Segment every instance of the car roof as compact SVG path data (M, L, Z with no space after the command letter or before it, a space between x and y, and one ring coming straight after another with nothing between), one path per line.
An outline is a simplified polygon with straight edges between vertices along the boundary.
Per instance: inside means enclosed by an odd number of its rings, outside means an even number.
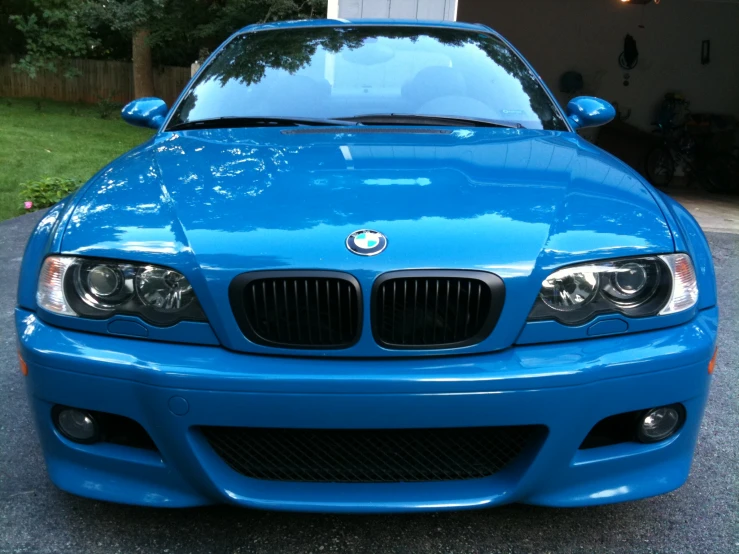
M498 35L492 29L482 24L451 21L431 21L404 19L356 19L352 20L342 19L311 19L307 20L299 20L283 21L250 25L239 30L236 34L263 30L293 28L314 27L361 26L405 26L439 28L448 28L472 31L482 31Z

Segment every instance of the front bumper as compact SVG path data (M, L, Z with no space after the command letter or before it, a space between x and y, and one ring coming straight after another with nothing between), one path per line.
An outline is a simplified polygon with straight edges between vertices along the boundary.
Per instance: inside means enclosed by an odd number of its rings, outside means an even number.
M424 359L332 360L245 355L217 347L149 342L58 329L42 322L33 313L18 308L15 316L21 353L28 365L28 390L51 480L64 490L87 497L125 503L171 507L226 503L268 509L369 512L459 509L519 502L551 506L582 506L630 500L666 493L682 485L687 478L710 382L707 367L713 353L718 321L717 309L704 310L686 325L656 331L583 341L518 347L486 355ZM196 428L202 425L304 428L417 428L519 425L546 424L549 434L536 453L519 461L515 470L483 479L426 483L371 484L297 483L250 479L232 471L214 452ZM676 435L658 444L625 443L584 450L577 449L594 424L609 415L680 402L687 410L686 423ZM152 437L160 452L109 444L79 445L62 438L54 428L50 414L55 403L122 415L138 421Z

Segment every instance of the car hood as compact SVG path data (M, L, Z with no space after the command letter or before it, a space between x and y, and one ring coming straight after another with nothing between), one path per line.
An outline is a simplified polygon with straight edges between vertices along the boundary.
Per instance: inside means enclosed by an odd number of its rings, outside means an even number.
M235 274L260 269L327 269L351 272L367 284L382 271L413 268L465 268L491 271L505 279L507 294L518 293L528 313L544 275L553 268L581 261L675 250L670 230L648 186L630 168L573 134L514 129L360 128L321 128L212 130L164 133L114 162L93 179L80 195L63 237L62 250L69 253L152 262L179 268L217 297ZM381 255L369 258L350 253L344 243L351 232L367 228L386 234L389 246Z
M393 133L375 128L351 132L320 128L291 131L242 129L189 132L164 135L114 162L89 185L73 214L62 244L65 251L108 256L122 252L142 258L192 252L201 266L246 270L266 268L353 267L361 260L344 248L346 236L357 229L372 228L387 235L390 247L370 264L376 267L473 267L505 272L529 272L538 259L555 265L587 259L672 250L672 239L661 210L638 177L619 162L572 134L490 129L460 130L400 129Z

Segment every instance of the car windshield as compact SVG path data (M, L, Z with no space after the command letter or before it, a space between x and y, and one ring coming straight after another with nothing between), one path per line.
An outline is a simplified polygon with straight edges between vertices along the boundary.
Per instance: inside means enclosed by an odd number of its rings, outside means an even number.
M387 116L385 124L402 115L406 124L418 116L452 117L446 124L460 124L459 119L489 120L515 127L551 130L567 130L566 124L537 77L503 41L487 33L457 29L414 26L326 26L267 30L247 33L234 37L202 72L175 110L169 128L224 118L251 118L253 124L266 124L267 119L320 118L335 120L351 118L361 122L363 116ZM445 124L440 118L433 124Z

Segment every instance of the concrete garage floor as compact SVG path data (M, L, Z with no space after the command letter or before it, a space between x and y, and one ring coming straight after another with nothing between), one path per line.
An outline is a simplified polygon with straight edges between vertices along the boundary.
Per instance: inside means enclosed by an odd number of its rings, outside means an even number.
M687 208L706 232L719 232L739 234L739 196L709 195L705 192L692 189L677 189L673 190L667 189L665 191Z
M684 200L707 228L722 231L708 233L717 268L722 321L719 337L719 358L691 476L683 488L661 497L625 504L583 509L549 509L525 506L511 506L481 511L420 515L364 516L313 515L263 512L221 507L180 510L156 510L107 504L78 498L59 491L48 480L26 401L23 379L18 369L12 320L18 271L25 241L39 215L35 214L0 223L0 282L5 283L0 296L0 534L0 552L108 553L115 552L185 552L328 553L490 553L495 552L540 553L544 552L697 553L739 553L739 335L735 323L739 317L739 236L735 225L739 217L739 205L719 200L700 201L691 196Z

